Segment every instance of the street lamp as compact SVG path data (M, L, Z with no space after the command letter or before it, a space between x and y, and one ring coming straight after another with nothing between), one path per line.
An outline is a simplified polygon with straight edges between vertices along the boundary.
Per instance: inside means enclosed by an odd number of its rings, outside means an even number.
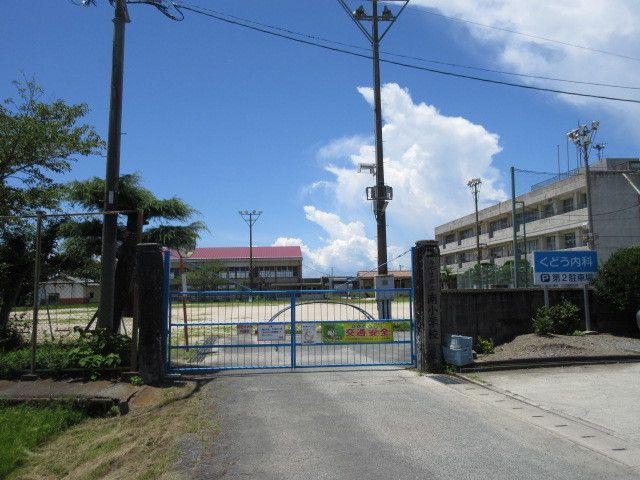
M165 15L173 20L183 20L183 16L174 3L168 0L109 0L114 7L114 25L109 120L105 183L103 209L106 213L118 210L117 204L120 160L122 104L124 61L125 24L130 22L127 4L145 3L154 6ZM101 289L98 323L98 327L107 328L112 328L114 321L114 303L115 281L117 238L117 214L104 214L102 230L101 271L100 285ZM96 0L80 0L79 5L85 6L96 5Z
M593 226L593 221L591 199L591 188L589 164L588 160L589 156L589 151L593 139L599 127L599 121L593 121L590 127L586 125L581 125L577 128L567 133L568 140L571 140L582 153L585 165L586 187L588 225L589 231L587 235L587 243L590 250L595 249L595 234Z
M258 219L262 213L262 211L252 210L252 211L244 210L238 212L247 224L248 224L249 228L249 286L250 290L253 290L253 265L252 242L252 228L255 223Z
M370 42L372 47L374 95L376 156L375 173L376 185L366 189L367 199L374 202L374 215L377 225L377 244L378 274L383 275L388 274L387 257L386 216L385 211L386 207L393 196L392 188L384 184L383 148L381 104L379 46L381 41L407 5L410 0L387 0L386 4L400 2L402 6L396 15L385 4L382 14L378 15L378 0L371 0L371 14L366 12L364 6L360 5L355 11L348 6L345 0L337 0L358 28ZM389 23L380 35L379 26L380 21ZM371 22L371 32L363 26L363 22Z

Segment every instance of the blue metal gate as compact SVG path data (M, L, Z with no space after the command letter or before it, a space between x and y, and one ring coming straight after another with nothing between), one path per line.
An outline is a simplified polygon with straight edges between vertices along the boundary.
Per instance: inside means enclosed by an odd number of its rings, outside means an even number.
M300 368L392 365L415 365L413 302L411 289L384 290L262 291L243 292L227 291L197 292L175 292L167 295L167 352L168 370L172 372L211 371L228 369ZM392 298L384 309L380 308L381 297ZM389 318L380 318L379 311L390 313Z

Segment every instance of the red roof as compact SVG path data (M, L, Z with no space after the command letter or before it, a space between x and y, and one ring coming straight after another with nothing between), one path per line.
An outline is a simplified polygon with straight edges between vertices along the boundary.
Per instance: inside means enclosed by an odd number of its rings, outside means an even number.
M220 260L249 259L249 247L206 247L202 248L196 248L193 254L188 258L192 260ZM302 259L302 252L300 246L277 246L259 247L257 246L252 248L252 258L261 259L298 258ZM177 252L173 251L171 255L174 260L179 258Z

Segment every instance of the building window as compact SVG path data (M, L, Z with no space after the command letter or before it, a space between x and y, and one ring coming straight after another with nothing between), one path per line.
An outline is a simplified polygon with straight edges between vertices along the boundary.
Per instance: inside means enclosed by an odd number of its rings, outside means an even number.
M455 264L455 255L448 255L444 257L445 263L445 265L451 265Z
M545 239L545 249L548 250L555 250L556 248L556 246L555 237L551 236L547 236Z
M536 239L532 240L528 240L526 244L526 250L529 254L530 253L538 249L538 240Z
M499 247L494 247L490 249L490 257L493 258L502 258L504 255L504 247L502 246L497 246Z
M509 217L504 217L504 218L491 222L490 221L489 228L490 236L492 237L493 232L494 232L508 228L511 226L509 221Z
M444 244L453 243L455 240L455 234L453 233L451 234L449 234L444 237Z
M562 201L562 213L565 213L570 212L574 210L574 205L573 198L567 198Z
M537 209L530 209L532 210L525 211L524 218L525 223L528 223L539 219L539 213Z
M570 232L572 233L568 233L564 234L564 244L565 244L564 248L575 248L576 246L576 237L575 232Z
M543 218L547 218L555 215L554 206L554 204L555 203L551 202L543 206L543 210L542 215Z
M578 204L577 208L579 209L586 208L587 206L587 198L586 193L580 193L578 196Z
M474 235L473 228L467 228L459 233L459 240L462 240L473 237Z

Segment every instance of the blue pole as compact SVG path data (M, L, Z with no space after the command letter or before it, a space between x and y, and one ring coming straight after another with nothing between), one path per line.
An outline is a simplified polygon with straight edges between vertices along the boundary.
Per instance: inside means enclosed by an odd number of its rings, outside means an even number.
M170 291L169 287L170 275L170 261L171 253L168 249L163 252L164 255L162 295L163 301L163 349L165 356L167 372L170 368L170 331L169 327L170 315Z
M290 342L291 346L291 368L296 368L296 317L295 313L296 297L296 293L291 293L291 328Z

